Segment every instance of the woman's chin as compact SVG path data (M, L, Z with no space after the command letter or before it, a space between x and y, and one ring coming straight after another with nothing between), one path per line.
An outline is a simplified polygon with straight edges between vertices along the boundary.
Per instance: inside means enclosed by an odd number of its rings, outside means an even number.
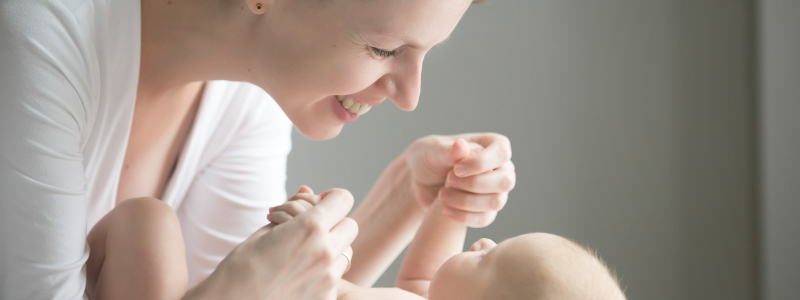
M338 126L310 126L313 128L304 128L300 126L295 126L301 134L307 138L314 140L326 140L331 139L337 136L343 130L343 124Z

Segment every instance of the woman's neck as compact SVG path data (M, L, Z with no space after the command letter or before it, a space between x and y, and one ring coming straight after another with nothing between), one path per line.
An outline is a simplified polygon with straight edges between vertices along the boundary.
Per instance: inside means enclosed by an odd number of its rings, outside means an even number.
M247 9L245 1L219 0L141 0L142 27L141 38L141 56L139 82L139 93L149 95L158 95L181 88L192 82L214 80L250 81L247 68L249 31L248 24L253 22L256 16Z

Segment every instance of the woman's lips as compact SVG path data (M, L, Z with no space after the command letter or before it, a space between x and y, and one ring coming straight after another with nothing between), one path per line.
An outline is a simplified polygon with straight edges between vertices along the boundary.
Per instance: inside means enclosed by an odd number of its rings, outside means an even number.
M333 107L334 112L341 121L345 123L350 123L358 119L359 115L356 113L352 113L345 108L339 100L335 96L331 96L329 101Z

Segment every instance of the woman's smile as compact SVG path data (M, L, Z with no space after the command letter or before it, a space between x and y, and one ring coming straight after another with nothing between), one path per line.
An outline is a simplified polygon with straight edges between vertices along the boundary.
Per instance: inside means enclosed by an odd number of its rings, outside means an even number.
M345 123L350 123L356 120L359 116L359 114L351 112L346 108L344 107L342 102L338 100L339 96L331 96L328 100L331 104L335 113L340 120ZM351 105L353 105L351 100ZM348 98L351 99L353 98Z
M389 98L400 110L411 111L418 105L420 91L422 64L426 53L449 36L471 3L469 0L441 0L437 1L419 0L381 0L372 1L275 1L261 10L253 9L257 17L249 17L242 27L253 28L243 39L252 44L253 50L240 56L245 57L256 54L246 61L250 81L268 92L281 107L300 133L311 139L320 140L333 138L341 132L344 124L353 122L372 107Z
M348 123L355 121L358 117L358 116L366 114L373 106L379 105L382 101L368 101L356 97L352 95L336 95L333 99L338 100L333 103L335 113L343 122Z

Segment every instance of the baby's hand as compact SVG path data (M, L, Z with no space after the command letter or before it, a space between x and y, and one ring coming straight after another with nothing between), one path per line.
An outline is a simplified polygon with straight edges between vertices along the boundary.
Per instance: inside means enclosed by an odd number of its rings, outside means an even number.
M302 185L297 194L289 198L287 202L279 206L270 208L267 218L271 223L276 225L284 223L288 221L302 213L306 212L319 202L321 198L319 195L315 195L309 187Z

